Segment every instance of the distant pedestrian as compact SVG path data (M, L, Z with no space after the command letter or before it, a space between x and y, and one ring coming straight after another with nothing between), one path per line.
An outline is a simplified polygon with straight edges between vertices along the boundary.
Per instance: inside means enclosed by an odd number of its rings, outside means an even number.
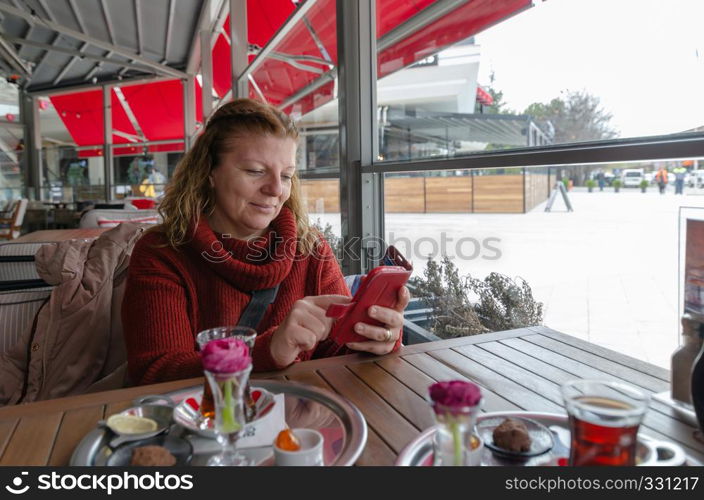
M597 180L600 192L601 190L602 192L605 186L605 176L603 171L599 170L597 174Z
M655 177L658 185L660 194L664 194L665 192L668 181L668 172L665 167L661 167L657 172Z
M685 167L681 166L672 170L675 175L675 194L683 194L683 190L686 173L687 171Z

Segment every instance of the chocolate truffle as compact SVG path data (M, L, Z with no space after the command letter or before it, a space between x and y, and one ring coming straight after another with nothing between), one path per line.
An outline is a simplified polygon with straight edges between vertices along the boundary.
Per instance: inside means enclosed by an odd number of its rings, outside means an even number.
M141 466L172 466L176 464L176 459L169 451L169 450L161 446L152 445L146 446L134 448L133 451L130 465Z
M518 420L508 418L493 430L493 441L496 446L512 452L526 452L530 450L531 444L531 438L527 429L524 423Z

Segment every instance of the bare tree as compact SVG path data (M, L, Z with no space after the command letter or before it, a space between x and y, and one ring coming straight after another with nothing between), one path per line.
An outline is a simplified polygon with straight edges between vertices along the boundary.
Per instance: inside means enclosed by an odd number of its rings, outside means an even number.
M612 114L604 110L601 105L600 98L590 94L585 90L579 91L569 91L547 103L533 103L526 108L524 114L530 115L539 123L550 122L555 130L554 142L558 144L601 140L614 138L619 136L619 132L611 126ZM570 167L570 176L575 177L578 184L582 184L590 171L598 167L584 165Z

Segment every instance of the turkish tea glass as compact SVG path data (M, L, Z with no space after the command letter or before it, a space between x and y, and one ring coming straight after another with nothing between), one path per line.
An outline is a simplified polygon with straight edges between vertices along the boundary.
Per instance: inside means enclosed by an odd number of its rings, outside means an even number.
M571 443L569 465L576 466L636 466L637 435L640 424L648 408L650 397L647 393L630 385L615 381L601 380L573 380L562 385L562 393L569 419L571 434Z

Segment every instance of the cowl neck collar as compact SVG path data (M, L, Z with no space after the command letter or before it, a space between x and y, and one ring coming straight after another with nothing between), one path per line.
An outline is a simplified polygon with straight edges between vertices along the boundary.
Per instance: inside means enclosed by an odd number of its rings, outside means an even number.
M288 207L283 207L278 216L272 221L269 232L264 236L250 240L240 240L225 234L214 233L205 216L201 216L193 234L193 238L188 244L189 248L211 269L237 288L246 292L274 287L282 282L290 271L296 255L297 245L297 235L295 217Z

